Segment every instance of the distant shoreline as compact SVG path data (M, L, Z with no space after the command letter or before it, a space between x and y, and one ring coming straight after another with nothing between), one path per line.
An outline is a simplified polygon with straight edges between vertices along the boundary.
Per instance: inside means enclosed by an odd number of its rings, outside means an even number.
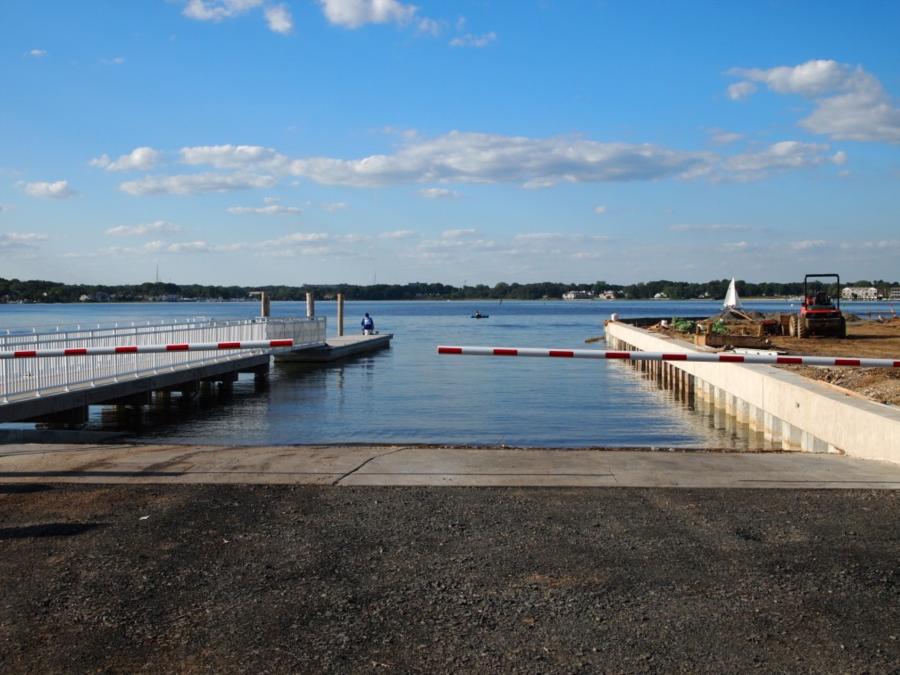
M478 284L459 287L435 282L413 282L405 284L380 284L370 285L332 284L229 286L151 282L128 285L71 284L42 280L0 279L0 303L61 303L154 302L254 302L253 296L265 295L269 301L305 301L310 292L316 300L327 302L342 294L346 301L418 300L443 301L563 300L570 301L658 300L665 301L685 300L712 301L725 299L731 280L721 279L699 282L660 280L624 285L601 281L579 284L555 282ZM751 301L781 301L800 296L805 290L802 282L754 282L736 281L738 297ZM861 286L863 290L883 297L900 296L900 282L862 281L843 284L842 288Z

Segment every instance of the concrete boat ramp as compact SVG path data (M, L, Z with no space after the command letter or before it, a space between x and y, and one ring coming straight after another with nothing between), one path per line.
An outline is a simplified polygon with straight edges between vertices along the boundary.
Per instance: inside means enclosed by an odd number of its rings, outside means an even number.
M281 446L57 445L23 444L0 446L0 483L187 484L308 484L344 486L509 486L588 487L839 489L900 490L900 464L841 456L803 453L734 453L683 451L534 449L397 446Z

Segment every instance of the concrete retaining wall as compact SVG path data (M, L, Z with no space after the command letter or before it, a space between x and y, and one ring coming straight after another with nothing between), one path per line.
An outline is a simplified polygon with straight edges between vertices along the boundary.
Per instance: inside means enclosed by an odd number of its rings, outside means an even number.
M790 450L843 453L850 456L900 463L900 410L894 407L859 399L790 372L772 366L704 363L644 362L643 370L649 369L666 386L692 394L697 402L723 409L727 415L761 433L770 444ZM612 320L606 324L606 343L613 349L670 352L695 352L693 345Z

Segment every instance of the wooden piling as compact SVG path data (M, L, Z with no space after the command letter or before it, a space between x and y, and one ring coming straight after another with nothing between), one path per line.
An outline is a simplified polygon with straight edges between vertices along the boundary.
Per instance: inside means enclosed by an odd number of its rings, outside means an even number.
M344 336L344 293L337 293L337 324L338 336Z

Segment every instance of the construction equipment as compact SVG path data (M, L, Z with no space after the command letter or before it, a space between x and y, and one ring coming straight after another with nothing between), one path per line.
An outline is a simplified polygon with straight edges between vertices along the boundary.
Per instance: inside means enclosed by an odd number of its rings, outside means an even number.
M799 314L790 315L789 330L790 336L804 338L812 336L820 336L846 338L846 321L840 310L840 277L836 274L809 274L804 277L804 286L801 306ZM810 279L820 278L835 279L836 291L830 297L827 286L823 287L819 282L810 283Z

